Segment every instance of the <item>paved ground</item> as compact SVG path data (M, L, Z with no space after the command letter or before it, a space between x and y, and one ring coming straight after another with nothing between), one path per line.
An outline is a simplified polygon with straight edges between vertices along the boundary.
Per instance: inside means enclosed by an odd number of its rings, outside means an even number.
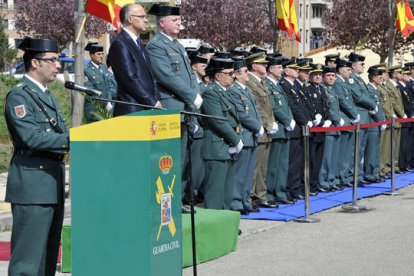
M256 221L242 220L240 227L243 231L238 243L237 251L218 259L198 266L198 275L205 276L284 275L376 275L414 275L414 185L401 190L405 196L398 197L380 196L362 200L361 203L371 208L370 212L355 214L343 213L340 207L325 211L312 216L321 219L321 223L311 224L304 224L293 222ZM0 202L0 227L11 215L7 210L7 204ZM7 275L7 262L0 262L0 276ZM0 232L0 240L9 242L10 232ZM183 276L192 275L192 268L183 269ZM5 187L2 183L2 175L0 175L0 196ZM69 276L70 274L57 273L57 275ZM65 224L70 223L70 219L66 218Z

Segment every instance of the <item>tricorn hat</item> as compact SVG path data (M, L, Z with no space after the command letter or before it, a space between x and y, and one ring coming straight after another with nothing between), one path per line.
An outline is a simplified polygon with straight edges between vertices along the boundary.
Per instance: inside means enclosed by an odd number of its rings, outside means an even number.
M58 50L57 43L55 40L45 39L37 39L29 37L25 37L21 43L19 44L18 49L25 51L40 52L38 53L51 52L56 53L60 52Z
M96 42L89 42L84 49L85 51L89 51L91 53L99 52L103 52L104 48Z
M180 8L176 6L161 5L157 4L153 4L148 12L148 14L149 14L157 16L167 16L171 15L178 16L180 15Z

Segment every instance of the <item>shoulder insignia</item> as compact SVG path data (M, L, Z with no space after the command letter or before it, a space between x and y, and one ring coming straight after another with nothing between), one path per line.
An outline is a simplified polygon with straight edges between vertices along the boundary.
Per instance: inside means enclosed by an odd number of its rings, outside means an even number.
M23 103L22 105L14 106L15 115L19 118L24 118L26 115L26 111L25 106Z
M353 78L349 78L348 82L351 84L354 84L354 79Z
M85 83L89 81L88 77L85 75L84 78L83 82L84 80L84 84Z
M18 87L22 87L23 85L24 84L20 82L15 86Z
M306 87L308 87L312 85L310 83L306 83Z

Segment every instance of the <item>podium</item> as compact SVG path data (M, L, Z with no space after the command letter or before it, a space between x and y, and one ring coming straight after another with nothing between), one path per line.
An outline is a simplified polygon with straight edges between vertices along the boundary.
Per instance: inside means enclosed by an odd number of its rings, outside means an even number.
M178 111L145 111L131 114L70 129L70 150L71 154L70 167L71 182L72 272L74 276L107 275L181 275L182 271L181 165L180 116Z

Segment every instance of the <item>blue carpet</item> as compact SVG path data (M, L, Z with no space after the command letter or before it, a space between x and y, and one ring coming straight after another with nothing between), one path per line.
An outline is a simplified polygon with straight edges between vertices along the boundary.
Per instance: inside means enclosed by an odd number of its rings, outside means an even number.
M245 216L241 216L242 219L288 221L305 216L305 211L304 200L300 200L292 205L286 205L282 204L276 209L261 208L259 213L251 213ZM310 197L310 213L312 214L347 203L352 202L353 189L349 187L341 191L326 193L320 193L316 196ZM358 199L379 195L389 191L391 191L391 180L389 179L381 183L375 183L362 187L358 187ZM414 183L414 172L402 174L396 174L395 179L395 188L398 189L410 185Z

